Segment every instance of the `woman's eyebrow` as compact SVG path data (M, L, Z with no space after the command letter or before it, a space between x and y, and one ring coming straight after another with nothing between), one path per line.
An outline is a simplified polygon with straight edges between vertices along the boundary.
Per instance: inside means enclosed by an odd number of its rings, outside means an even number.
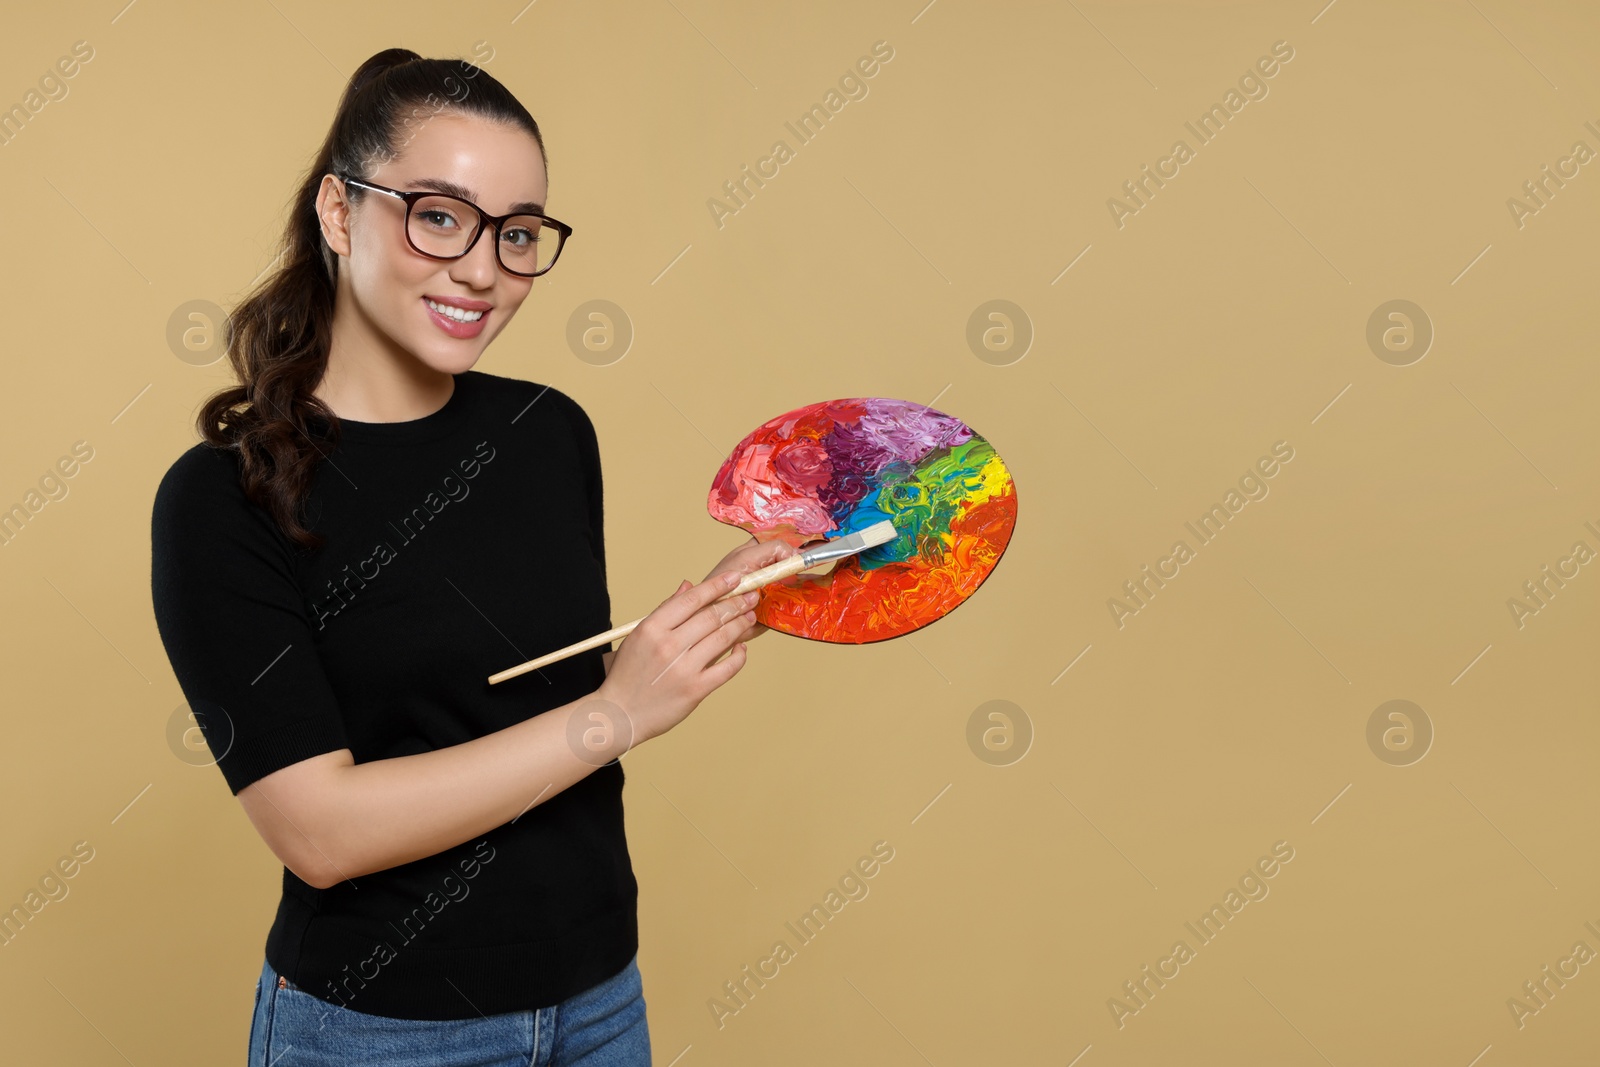
M474 203L478 202L475 192L460 184L446 179L430 178L419 178L408 182L409 186L441 193L459 198ZM524 213L543 214L543 205L532 201L521 201L511 205L509 213Z

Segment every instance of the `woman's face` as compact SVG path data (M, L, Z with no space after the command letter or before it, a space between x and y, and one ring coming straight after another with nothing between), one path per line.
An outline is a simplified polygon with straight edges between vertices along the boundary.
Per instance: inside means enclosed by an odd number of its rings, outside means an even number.
M402 358L409 356L436 370L452 374L469 370L527 297L534 280L507 274L496 262L493 232L484 230L465 257L438 261L415 251L406 240L403 224L407 206L398 198L366 189L357 194L364 198L353 207L341 197L336 179L324 176L318 203L325 238L339 257L338 299L354 314L336 316L335 336L342 344L386 349ZM492 215L508 214L516 203L546 204L547 176L538 143L524 130L449 110L417 117L399 136L398 157L376 167L364 180L403 192L430 187L428 182L449 182L459 189L435 188L470 200ZM478 322L461 324L429 308L430 301L483 312Z

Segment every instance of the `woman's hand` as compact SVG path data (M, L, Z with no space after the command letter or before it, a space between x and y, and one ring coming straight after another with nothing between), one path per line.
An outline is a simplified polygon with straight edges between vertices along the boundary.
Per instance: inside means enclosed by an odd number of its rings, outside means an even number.
M802 551L781 540L760 542L752 535L750 540L727 554L718 562L706 576L707 580L726 572L748 573L777 562ZM746 643L769 630L765 625L754 623L737 639Z
M779 561L801 551L782 541L760 542L753 537L749 541L725 555L706 576L706 581L724 573L733 572L742 575ZM770 629L761 624L752 622L735 640L742 643L747 643ZM603 655L604 668L608 676L613 666L617 652L609 649ZM681 592L690 585L686 579L677 590Z
M620 709L629 732L629 748L668 731L688 716L709 693L733 677L745 664L747 653L740 637L754 622L755 591L718 603L740 580L742 571L724 570L695 586L684 580L678 590L641 621L617 649L610 669L595 695Z

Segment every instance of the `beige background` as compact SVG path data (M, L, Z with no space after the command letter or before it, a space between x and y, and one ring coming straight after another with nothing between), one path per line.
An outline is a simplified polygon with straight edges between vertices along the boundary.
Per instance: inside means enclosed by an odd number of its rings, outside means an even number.
M1600 1044L1600 963L1591 962L1519 1029L1506 1002L1581 942L1600 953L1595 754L1600 567L1588 565L1519 629L1506 602L1580 540L1600 551L1593 308L1600 163L1589 163L1519 229L1506 202L1600 127L1600 10L1587 3L994 3L748 5L711 0L359 5L289 1L231 6L111 1L13 12L0 45L0 103L18 102L77 40L95 55L1 152L8 303L0 506L10 507L80 439L95 455L0 553L6 705L0 905L18 903L78 840L95 854L0 955L6 1058L36 1064L240 1063L279 869L214 770L178 759L165 731L180 700L148 603L151 494L228 365L186 363L166 342L168 317L193 299L229 306L271 259L288 197L358 63L386 45L486 60L542 123L552 158L550 210L577 231L566 255L478 366L556 385L587 406L602 439L615 616L638 615L739 541L702 507L720 456L760 420L815 399L880 395L934 402L994 441L1019 484L1020 526L1000 565L971 604L911 637L856 649L767 635L742 674L671 734L627 756L630 839L641 888L642 966L657 1064L1575 1064ZM1269 487L1120 630L1105 604L1280 439L1296 450ZM895 850L869 887L720 1029L707 1004L797 918L879 839ZM1420 305L1437 334L1421 361L1395 367L1367 347L1368 317L1395 298ZM1368 748L1367 720L1392 698L1418 704L1436 735L1422 760L1397 767ZM1295 55L1210 145L1184 130L1280 39ZM1295 856L1208 946L1184 930L1280 840ZM566 343L569 318L595 298L620 305L636 333L626 356L580 359ZM785 130L881 39L895 54L810 145ZM1029 351L980 359L966 342L969 316L996 298L1018 304L1035 334ZM1196 157L1119 230L1106 201L1182 137ZM796 157L719 230L706 202L782 137ZM1106 1003L1182 937L1196 957L1119 1029ZM968 747L968 720L992 700L1013 702L1017 761L995 767Z

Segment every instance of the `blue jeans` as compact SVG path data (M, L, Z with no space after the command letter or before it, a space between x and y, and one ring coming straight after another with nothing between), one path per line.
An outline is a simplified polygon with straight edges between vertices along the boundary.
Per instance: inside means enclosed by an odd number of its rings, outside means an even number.
M379 1064L392 1067L650 1067L651 1056L642 983L636 957L616 975L554 1006L460 1020L411 1020L368 1014L325 1001L284 981L265 960L258 982L249 1043L249 1067L360 1067Z

